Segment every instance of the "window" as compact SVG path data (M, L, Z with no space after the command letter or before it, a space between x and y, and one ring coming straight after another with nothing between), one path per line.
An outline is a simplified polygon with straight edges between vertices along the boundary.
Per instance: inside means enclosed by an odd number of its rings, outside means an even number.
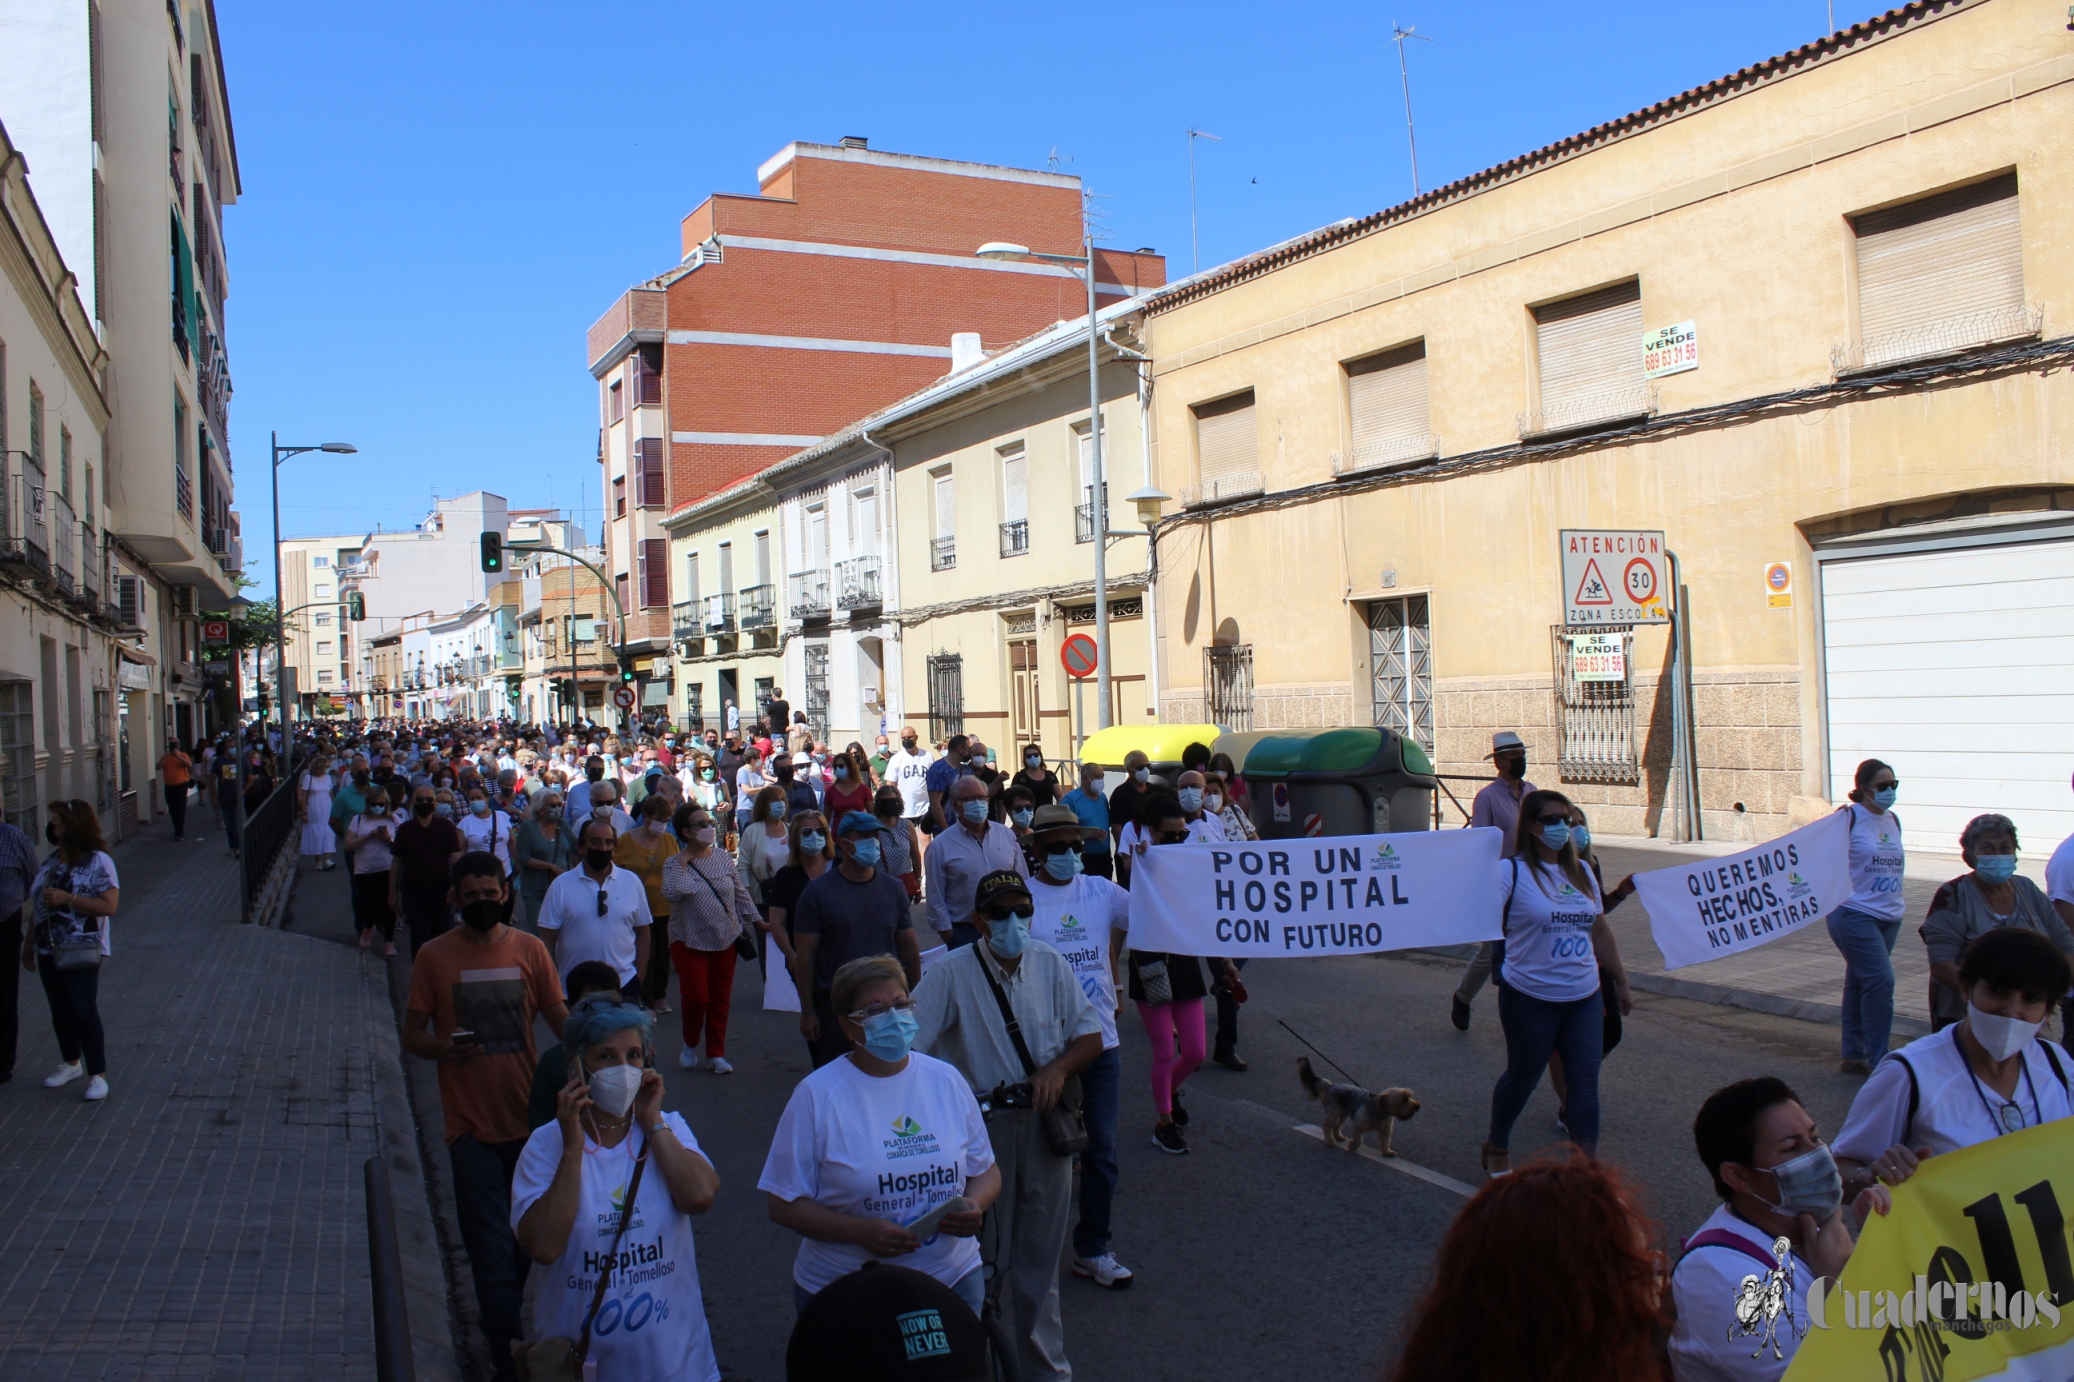
M1350 429L1350 449L1335 463L1335 473L1348 473L1427 459L1438 453L1438 439L1431 436L1425 344L1421 341L1346 363Z
M1656 397L1645 376L1641 346L1643 319L1638 280L1632 280L1534 309L1539 380L1539 407L1521 416L1519 431L1523 437L1570 431L1653 413Z
M770 534L767 529L758 531L753 535L753 556L755 584L759 586L771 585L771 559Z
M319 669L316 674L318 684L323 685L328 685L332 684L334 675L332 671L327 669Z
M2016 174L2012 173L1854 219L1859 322L1858 342L1838 349L1833 360L1839 372L1873 368L2038 334L2042 323L2025 305Z
M876 556L879 550L879 501L875 488L865 488L853 492L853 517L852 552L857 555Z
M931 740L940 742L952 735L963 733L962 658L959 654L938 653L927 658L929 725Z
M637 490L637 504L641 507L663 507L666 502L666 481L664 455L664 441L660 438L641 438L635 442L635 459Z
M721 543L719 547L719 556L720 592L724 594L734 589L734 555L731 543Z
M686 554L686 583L685 594L686 602L695 604L700 600L699 555L696 551Z
M1375 602L1369 606L1368 621L1371 634L1371 687L1373 723L1414 741L1430 753L1434 749L1428 599L1423 595Z
M72 474L72 437L68 428L60 426L60 463L59 488L61 497L69 504L73 497Z
M662 357L660 344L639 346L630 362L633 374L635 406L660 406L662 402Z
M803 649L803 660L805 693L803 706L809 726L818 739L829 735L830 682L829 675L829 643L824 639L805 642Z
M1084 425L1075 425L1078 460L1078 484L1075 490L1075 543L1087 543L1094 540L1097 518L1094 501L1094 452L1090 428ZM1113 460L1105 426L1102 435L1104 478ZM1105 502L1107 486L1105 481Z
M316 653L320 656L329 656L333 654L333 643L329 640L319 640L316 645Z
M39 386L32 379L29 386L29 431L28 450L31 463L44 469L44 426L45 404L44 396Z
M326 599L331 597L331 586L327 583L319 582L313 585L313 597L317 599Z
M1259 469L1258 434L1254 392L1250 390L1195 407L1199 485L1183 495L1184 503L1207 503L1262 491L1265 485Z
M1213 646L1205 648L1205 687L1208 717L1212 722L1235 731L1250 731L1253 727L1253 651L1250 644Z
M330 560L327 556L319 555L311 557L311 563L314 568L326 568L330 566Z
M621 476L613 479L614 515L617 519L625 517L627 509L627 485L625 477Z
M1018 444L1000 451L1002 486L1003 519L1000 526L1000 555L1005 558L1026 553L1029 549L1027 458L1023 446Z
M804 530L805 570L816 571L826 568L829 560L828 533L828 517L825 504L816 503L807 507L804 513Z
M936 572L956 566L955 543L955 496L951 469L947 467L931 474L933 497L934 534L931 546L931 569Z
M184 402L176 393L174 410L176 483L176 505L181 516L191 522L194 516L193 485L187 454L187 432Z
M621 383L616 380L609 384L607 410L608 422L615 423L622 421L624 417L624 396Z
M639 556L641 605L645 608L665 607L669 604L667 574L668 539L654 538L641 540Z
M317 613L314 617L315 627L322 628L332 627L333 616L329 613Z

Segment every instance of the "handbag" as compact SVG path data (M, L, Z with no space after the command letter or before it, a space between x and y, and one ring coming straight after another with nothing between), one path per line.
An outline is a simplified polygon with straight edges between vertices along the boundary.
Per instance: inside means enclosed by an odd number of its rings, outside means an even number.
M1055 1155L1070 1156L1086 1150L1091 1144L1082 1109L1082 1094L1079 1076L1075 1074L1065 1079L1058 1101L1052 1109L1038 1114L1047 1143ZM1036 1066L1005 993L982 957L980 966L1003 1016L1008 1034L1027 1076L1035 1074Z
M1143 1001L1152 1006L1169 1005L1173 1000L1172 987L1165 958L1149 962L1140 962L1137 952L1133 952L1132 962L1145 996Z
M528 1382L582 1382L586 1355L594 1321L601 1308L609 1284L610 1268L600 1270L596 1288L586 1314L579 1339L572 1341L562 1337L552 1337L530 1344L514 1340L511 1346L514 1362L521 1378ZM635 1211L638 1194L649 1151L644 1136L644 1143L627 1190L619 1223L603 1261L616 1262L617 1248Z
M50 951L55 969L61 972L71 972L98 968L102 960L99 922L91 918L81 918L69 911L48 913L45 934L51 939ZM83 928L79 933L62 938L57 935L54 923L60 916L80 922ZM77 883L76 873L68 867L65 874L68 885Z
M740 959L752 962L759 960L761 952L745 925L733 940L733 949ZM716 884L699 870L693 862L686 860L686 867L705 882L726 915L735 915L728 907L726 899L722 898Z

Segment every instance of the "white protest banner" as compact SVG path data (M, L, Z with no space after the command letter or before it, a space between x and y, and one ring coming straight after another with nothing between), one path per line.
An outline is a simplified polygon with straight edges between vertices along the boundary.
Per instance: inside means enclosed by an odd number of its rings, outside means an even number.
M1134 948L1186 955L1259 958L1356 954L1496 939L1500 933L1500 830L1484 828L1220 844L1179 844L1150 848L1133 862L1129 941Z
M765 1011L800 1012L801 1006L798 991L783 960L783 956L774 945L767 959L764 977L764 998L763 1007Z
M1848 817L1837 813L1750 850L1677 867L1633 875L1637 893L1650 917L1652 933L1669 970L1739 953L1789 934L1832 911L1850 896Z

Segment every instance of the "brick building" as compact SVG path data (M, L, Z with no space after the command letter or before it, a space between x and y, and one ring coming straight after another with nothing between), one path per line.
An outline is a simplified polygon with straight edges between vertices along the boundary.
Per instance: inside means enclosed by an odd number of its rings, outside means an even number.
M631 653L654 654L669 646L672 578L665 519L943 376L952 366L954 336L972 359L1086 309L1078 275L1057 266L979 259L973 251L987 241L1008 240L1053 253L1076 253L1081 237L1081 187L1075 176L874 151L854 137L834 146L792 143L759 168L756 195L716 193L682 221L680 264L628 290L589 331L586 354L598 385L607 567L627 612ZM1103 305L1164 283L1164 260L1151 252L1096 251Z

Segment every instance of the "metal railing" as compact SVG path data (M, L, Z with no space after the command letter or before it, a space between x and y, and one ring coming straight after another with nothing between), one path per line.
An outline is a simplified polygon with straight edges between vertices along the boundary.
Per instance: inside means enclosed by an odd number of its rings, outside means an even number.
M59 593L69 596L75 588L76 580L75 546L78 525L69 501L56 491L46 489L44 499L44 516L46 529L51 534L51 574Z
M240 843L243 919L250 923L253 910L275 861L294 835L296 809L293 770L245 820ZM234 809L243 810L241 800Z
M1331 459L1333 475L1338 476L1359 473L1429 460L1439 455L1442 440L1436 435L1422 435L1416 434L1360 445L1345 453L1334 453Z
M864 556L838 563L836 569L836 600L839 607L846 610L879 606L883 601L881 582L881 559L876 556Z
M90 521L80 520L78 525L80 559L75 593L79 603L90 609L98 609L105 584L106 557Z
M774 627L776 620L775 585L763 584L742 589L738 593L739 628L745 630Z
M1239 472L1204 481L1197 485L1184 487L1181 492L1181 506L1186 507L1204 505L1261 493L1265 491L1265 477L1261 472L1255 470Z
M403 1280L400 1248L387 1169L381 1156L370 1156L364 1164L364 1177L374 1329L375 1369L378 1382L415 1382L414 1359Z
M1653 385L1639 384L1559 401L1517 415L1517 432L1522 440L1589 428L1655 414L1658 407L1658 393Z
M672 640L680 642L699 638L704 635L701 620L701 601L694 600L675 603L671 608L672 622Z
M1005 522L999 525L1000 545L1000 555L1004 558L1027 553L1029 549L1029 527L1027 518Z
M932 538L930 550L932 571L941 571L956 567L956 549L954 536Z
M793 618L825 617L831 611L830 590L830 572L826 567L792 574L788 578L788 610Z
M24 564L37 575L47 574L50 568L47 527L43 520L40 507L43 491L32 474L14 469L7 454L0 451L0 474L4 474L4 503L0 503L0 562Z
M176 460L176 507L181 516L192 520L194 512L193 479L186 464L182 461Z
M725 592L704 598L703 628L707 634L718 634L730 632L736 627L736 596L732 593Z
M2043 328L2042 309L2017 305L1948 318L1832 347L1832 368L1838 376L1952 354L1996 344L2039 336Z
M1096 522L1093 485L1083 487L1083 492L1086 497L1084 502L1075 506L1075 544L1084 544L1094 541ZM1103 488L1105 501L1107 497L1106 484Z

